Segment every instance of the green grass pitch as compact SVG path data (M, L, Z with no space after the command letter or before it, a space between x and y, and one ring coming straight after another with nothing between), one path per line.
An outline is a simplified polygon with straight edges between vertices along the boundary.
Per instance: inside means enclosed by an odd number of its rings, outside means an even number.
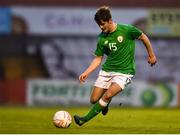
M0 133L11 134L9 133L28 134L60 134L119 134L134 133L138 134L143 133L143 134L150 133L158 133L165 134L163 133L169 134L176 133L180 133L180 109L176 108L170 109L166 108L158 108L154 109L146 108L139 108L111 107L108 115L104 116L100 114L84 125L80 127L75 124L73 119L71 126L67 129L57 128L52 124L52 118L54 113L59 110L67 110L71 115L78 114L82 115L86 113L90 109L87 107L57 107L46 108L38 107L40 108L28 107L0 107Z

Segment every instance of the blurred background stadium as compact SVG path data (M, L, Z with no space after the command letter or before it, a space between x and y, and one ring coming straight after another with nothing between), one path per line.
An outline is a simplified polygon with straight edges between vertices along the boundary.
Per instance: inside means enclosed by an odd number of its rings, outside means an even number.
M93 57L92 53L96 46L96 40L97 36L100 31L98 27L93 20L95 11L99 6L108 5L111 7L113 17L116 22L132 24L143 30L150 38L158 59L157 65L151 69L147 62L147 56L143 44L137 41L136 50L137 73L132 84L123 92L115 97L112 102L115 107L121 103L125 106L138 107L178 107L180 104L180 30L180 0L151 0L152 1L136 0L133 1L129 0L92 0L88 1L78 0L74 1L70 0L45 0L41 1L33 0L12 0L14 1L1 0L0 3L0 105L47 106L57 106L89 105L89 100L90 90L97 75L98 69L94 72L83 86L78 85L78 75L86 69Z

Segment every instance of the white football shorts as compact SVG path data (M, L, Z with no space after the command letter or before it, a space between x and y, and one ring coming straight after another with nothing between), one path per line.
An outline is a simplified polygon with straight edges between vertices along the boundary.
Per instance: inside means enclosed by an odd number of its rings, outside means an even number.
M116 72L108 72L101 70L100 69L98 77L95 83L94 82L94 86L101 88L108 89L110 87L111 83L117 83L122 89L122 90L129 84L130 84L133 77L133 75L128 74L124 74Z

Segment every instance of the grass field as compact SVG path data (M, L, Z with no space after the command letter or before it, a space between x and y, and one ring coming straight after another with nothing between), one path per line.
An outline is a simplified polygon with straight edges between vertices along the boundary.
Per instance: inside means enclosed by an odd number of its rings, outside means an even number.
M180 133L180 109L161 109L163 108L153 109L127 108L123 107L115 108L111 108L107 116L104 116L100 114L95 118L90 121L84 125L80 127L76 125L73 121L70 127L66 129L56 128L52 123L52 118L54 113L59 110L63 109L69 111L72 115L77 114L81 114L79 115L85 114L88 110L88 108L47 108L36 108L14 107L0 107L0 133L13 133L26 134L30 133L35 134L33 133L40 134L55 134L53 133L60 134L117 134L134 133L138 134L142 133L146 134L147 133L163 133L161 134L168 133Z

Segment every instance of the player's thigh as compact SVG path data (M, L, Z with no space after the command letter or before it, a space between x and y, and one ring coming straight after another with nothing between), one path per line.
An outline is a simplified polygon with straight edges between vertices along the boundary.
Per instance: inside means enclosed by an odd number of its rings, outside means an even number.
M103 96L104 101L108 101L112 99L111 98L118 94L118 93L122 91L122 89L119 85L119 84L116 83L112 83L109 88L105 93Z
M91 97L90 98L90 102L93 103L97 102L102 96L106 91L106 89L94 86L92 90Z

